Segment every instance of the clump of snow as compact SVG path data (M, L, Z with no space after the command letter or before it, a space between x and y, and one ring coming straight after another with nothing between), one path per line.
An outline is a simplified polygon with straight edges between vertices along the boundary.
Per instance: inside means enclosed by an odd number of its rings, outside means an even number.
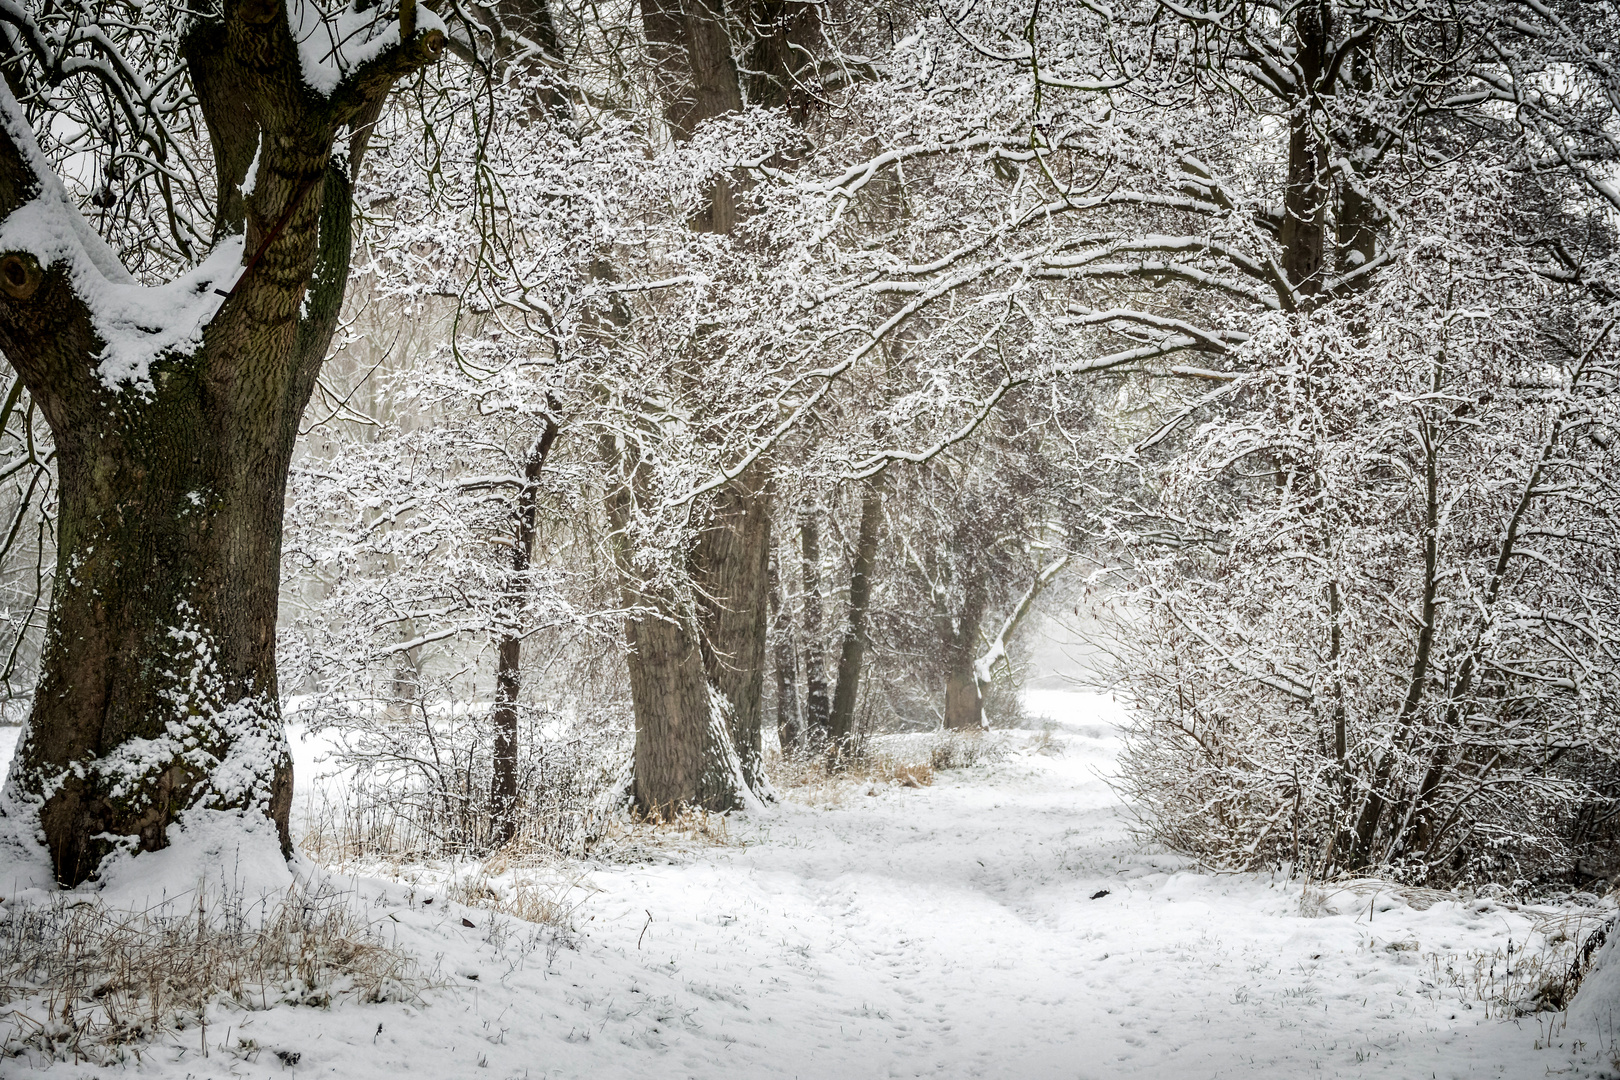
M35 890L51 890L56 886L52 864L39 823L40 799L22 795L11 781L11 768L27 729L23 727L0 728L0 776L4 776L4 784L0 788L0 895L14 895Z
M303 78L306 85L324 96L330 96L349 74L391 47L402 43L398 18L383 4L369 4L363 7L351 2L331 11L318 0L285 0L290 28L298 47ZM439 18L418 3L416 12L417 32L446 29Z
M249 165L246 176L240 188L241 195L245 198L251 195L256 188L256 184L265 142L265 134L261 128L256 147L255 154Z
M1620 926L1611 926L1606 940L1593 957L1590 968L1567 1012L1568 1033L1572 1038L1588 1041L1596 1045L1620 1046L1615 1037L1620 1031Z
M0 84L0 124L26 157L39 186L39 195L0 222L0 252L28 252L47 270L56 265L64 265L76 296L87 306L94 331L104 343L97 372L109 389L151 390L151 364L165 354L192 352L200 342L202 333L242 271L243 240L238 236L221 242L202 263L167 284L151 287L139 285L110 248L78 210L39 147L25 115L8 88Z

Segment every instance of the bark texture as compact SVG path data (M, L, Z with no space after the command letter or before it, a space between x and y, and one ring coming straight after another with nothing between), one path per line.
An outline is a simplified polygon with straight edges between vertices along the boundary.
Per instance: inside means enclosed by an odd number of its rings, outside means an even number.
M713 508L689 562L698 596L704 665L709 681L726 705L730 732L750 790L764 791L762 724L765 656L767 640L770 539L770 485L762 470L752 470L717 492Z
M649 582L634 562L629 533L637 495L645 492L646 466L638 461L626 460L627 452L612 436L603 436L602 458L619 463L622 480L608 489L607 508L625 606L636 612L625 623L629 677L636 728L633 762L633 795L642 813L667 817L687 806L722 812L737 808L743 800L739 763L725 715L729 708L722 695L711 692L701 641L697 606L663 583Z
M1328 149L1316 126L1320 114L1309 106L1309 99L1318 92L1330 61L1333 33L1331 0L1305 0L1295 14L1295 32L1298 45L1295 66L1300 81L1289 119L1288 167L1279 240L1283 250L1283 269L1291 285L1304 294L1318 293L1321 287L1331 183Z
M284 6L229 4L221 18L197 17L184 48L220 174L215 235L245 233L244 268L191 351L162 353L152 365L150 385L110 384L97 368L105 343L63 263L40 266L29 252L0 252L0 345L52 427L59 451L59 561L34 709L6 786L5 814L36 816L60 883L81 883L117 848L153 851L167 845L169 827L191 807L262 814L272 821L288 854L292 774L277 698L275 636L284 491L298 424L339 316L350 260L350 174L331 160L339 131L358 123L350 161L357 168L366 125L397 78L438 58L441 34L413 34L363 67L325 98L306 89ZM15 211L51 185L29 133L14 126L0 134L0 215ZM256 154L259 165L251 197L241 191Z

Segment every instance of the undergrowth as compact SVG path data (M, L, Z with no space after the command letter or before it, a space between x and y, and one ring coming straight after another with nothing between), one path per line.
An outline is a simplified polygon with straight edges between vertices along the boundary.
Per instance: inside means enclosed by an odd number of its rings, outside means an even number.
M770 773L774 783L798 800L813 805L835 805L859 790L874 795L880 786L920 788L932 785L940 772L994 763L1005 759L1010 750L1004 737L991 733L945 731L918 735L864 736L838 753L822 747L796 748L773 758Z
M201 888L143 911L119 910L83 894L58 894L35 906L11 905L0 925L0 1015L6 1020L0 1052L9 1057L33 1051L51 1059L106 1065L142 1059L143 1047L161 1039L208 1046L209 1009L216 1006L257 1011L283 1005L326 1007L343 998L362 1001L416 1000L426 983L409 957L389 945L349 894L324 886L296 886L281 898L250 903L241 895Z
M1594 956L1616 924L1614 909L1601 907L1540 911L1514 905L1516 910L1531 921L1527 934L1516 940L1510 933L1499 947L1465 951L1421 951L1416 939L1369 941L1369 946L1393 953L1410 952L1426 969L1426 981L1436 989L1449 990L1465 1003L1481 1005L1489 1018L1510 1019L1568 1007L1591 965ZM1468 902L1461 894L1375 879L1362 879L1341 884L1332 892L1353 894L1371 910L1379 896L1396 897L1416 910L1425 910L1440 902ZM1302 897L1301 912L1311 918L1341 910L1329 903L1329 893L1308 887Z

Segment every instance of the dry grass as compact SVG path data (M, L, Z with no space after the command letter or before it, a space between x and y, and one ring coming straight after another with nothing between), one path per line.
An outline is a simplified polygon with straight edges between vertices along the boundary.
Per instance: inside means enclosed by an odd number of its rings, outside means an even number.
M1031 739L1025 748L1030 752L1044 756L1053 757L1062 756L1066 751L1066 744L1057 736L1055 725L1048 722L1033 739Z
M593 853L598 858L616 861L637 861L672 852L687 852L716 848L743 847L743 840L731 832L726 815L689 806L643 813L634 809L620 814L607 824L601 839Z
M930 765L937 771L972 768L999 762L1008 757L1009 749L1006 740L997 734L970 732L939 732L934 734L927 744Z
M1509 940L1499 948L1453 953L1423 952L1432 983L1455 990L1462 999L1482 1004L1490 1017L1513 1018L1566 1007L1586 974L1593 955L1613 926L1613 915L1605 909L1540 911L1509 905L1532 922L1526 940ZM1381 896L1397 898L1416 910L1426 910L1438 902L1459 900L1458 894L1373 879L1349 881L1327 891L1307 887L1301 899L1301 913L1313 918L1341 910L1327 902L1331 894L1348 893L1370 907ZM1391 941L1378 946L1390 951L1417 950L1416 941Z
M574 915L592 890L586 883L584 873L560 874L556 868L528 860L515 860L510 852L482 863L471 876L459 877L448 884L445 894L449 901L494 912L561 932L572 931Z
M875 795L880 787L924 788L933 784L941 771L969 768L1004 760L1009 752L1006 740L998 735L973 732L937 732L928 734L865 738L856 743L853 748L835 757L820 752L790 753L772 759L769 772L775 785L801 803L824 808L842 805L850 796L861 794Z
M1464 998L1482 1003L1489 1017L1512 1018L1568 1007L1587 968L1577 961L1582 939L1572 938L1551 939L1543 937L1528 946L1511 943L1499 949L1470 951L1464 954L1425 954L1434 983L1456 989ZM1593 913L1594 927L1604 919Z
M221 1004L251 1011L285 1004L324 1007L343 997L362 1001L415 1000L426 984L409 958L390 946L349 895L333 890L296 888L277 900L251 904L239 896L205 891L143 911L118 911L84 895L57 895L48 903L13 911L0 928L0 1011L5 1023L0 1053L10 1056L32 1051L53 1059L109 1064L140 1059L143 1046L160 1039L180 1041L180 1033L200 1028L183 1043L208 1048L208 1008Z

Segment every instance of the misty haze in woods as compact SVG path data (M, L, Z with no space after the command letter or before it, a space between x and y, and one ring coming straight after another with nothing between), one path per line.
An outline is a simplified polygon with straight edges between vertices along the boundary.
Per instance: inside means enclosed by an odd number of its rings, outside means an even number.
M0 827L0 1070L144 1069L154 1075L704 1076L1613 1076L1620 1065L1620 959L1611 959L1620 857L1620 3L1589 0L0 0Z

